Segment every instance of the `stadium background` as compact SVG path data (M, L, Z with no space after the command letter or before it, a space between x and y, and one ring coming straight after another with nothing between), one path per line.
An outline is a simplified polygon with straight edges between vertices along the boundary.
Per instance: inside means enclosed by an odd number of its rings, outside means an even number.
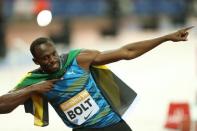
M57 47L60 52L66 52L70 49L75 48L84 48L101 50L108 50L117 48L128 43L157 37L187 26L197 26L197 0L101 0L11 0L0 0L0 94L1 96L11 90L27 71L37 67L33 64L29 49L30 42L39 36L46 36L51 38L57 43ZM134 131L173 131L175 130L165 128L169 106L170 102L185 103L189 104L191 120L191 130L195 130L194 126L197 120L197 86L196 82L197 78L197 52L196 41L197 31L195 27L194 29L190 31L189 41L176 43L168 42L161 45L140 57L130 61L122 61L108 65L119 77L135 90L139 95L129 110L124 116L125 119ZM42 128L33 126L33 116L24 113L23 106L20 106L10 114L0 115L0 131L11 131L15 130L24 131L47 131L60 130L69 131L70 129L64 125L52 108L50 108L50 122L49 126ZM45 16L38 22L38 16L42 10L52 11L52 20L42 25L44 21L51 15Z

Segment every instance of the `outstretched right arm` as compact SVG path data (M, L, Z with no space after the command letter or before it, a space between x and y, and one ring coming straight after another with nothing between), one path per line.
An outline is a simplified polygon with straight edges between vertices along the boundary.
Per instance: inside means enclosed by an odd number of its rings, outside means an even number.
M18 106L22 104L34 94L38 93L42 93L47 92L53 87L53 83L58 80L51 80L38 84L32 85L22 89L10 92L4 95L0 96L0 114L10 113L12 111Z
M31 85L30 87L24 88L20 90L11 92L4 95L0 96L0 114L10 113L13 110L19 105L23 103L29 98L30 98L33 93Z

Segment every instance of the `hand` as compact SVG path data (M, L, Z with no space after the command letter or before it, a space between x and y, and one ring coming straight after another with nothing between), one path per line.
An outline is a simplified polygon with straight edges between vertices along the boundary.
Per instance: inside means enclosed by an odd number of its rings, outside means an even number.
M174 42L185 41L189 40L187 38L189 34L188 30L192 29L193 28L195 27L193 26L189 27L188 27L177 31L177 32L169 34L170 35L167 35L168 40L170 40Z
M50 91L53 87L54 83L58 81L60 79L51 79L53 80L49 80L36 84L35 84L29 87L31 91L35 92L36 93L44 93Z

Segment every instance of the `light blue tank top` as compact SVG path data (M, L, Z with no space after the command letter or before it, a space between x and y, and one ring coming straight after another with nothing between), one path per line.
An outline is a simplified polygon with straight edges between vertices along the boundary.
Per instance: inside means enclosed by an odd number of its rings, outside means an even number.
M70 67L68 67L66 72L60 81L57 82L52 90L45 94L46 96L49 100L51 104L58 114L67 126L74 128L82 127L95 128L100 128L112 125L119 122L122 119L114 112L113 112L110 106L101 93L94 80L90 72L83 69L77 64L77 60L75 58L74 60Z

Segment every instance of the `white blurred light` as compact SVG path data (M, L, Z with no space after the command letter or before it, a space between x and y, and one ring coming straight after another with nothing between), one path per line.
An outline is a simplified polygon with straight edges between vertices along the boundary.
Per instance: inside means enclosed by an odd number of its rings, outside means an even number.
M43 10L40 12L39 13L37 16L37 22L39 26L47 26L49 23L50 25L50 23L52 19L52 15L51 11L47 10Z

